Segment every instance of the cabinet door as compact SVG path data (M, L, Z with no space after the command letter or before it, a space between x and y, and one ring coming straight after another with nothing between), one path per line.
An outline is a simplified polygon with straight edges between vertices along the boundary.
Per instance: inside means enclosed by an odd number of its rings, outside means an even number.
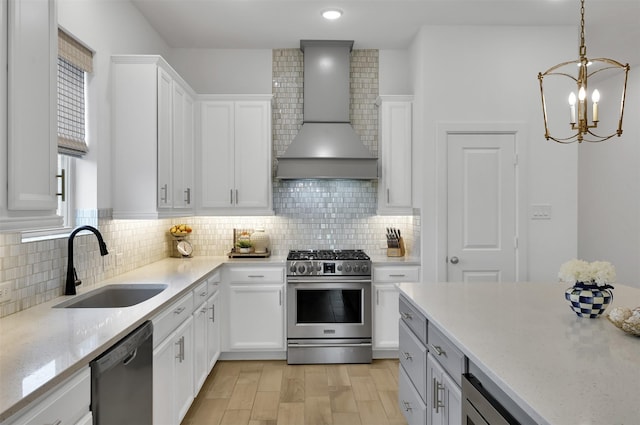
M373 346L374 350L387 349L398 350L399 321L399 313L398 308L399 292L394 284L374 284L374 321Z
M189 94L184 88L174 81L173 84L172 99L173 111L172 118L173 124L172 133L173 191L173 204L174 208L183 209L191 209L193 205L193 146L194 142L193 137L193 100Z
M428 396L429 410L428 414L431 418L430 425L445 425L460 424L462 412L461 389L440 364L430 353L427 358Z
M381 182L379 186L378 213L393 214L411 212L412 202L412 158L411 154L412 142L412 101L387 101L383 100L380 107L379 132L380 136L381 164Z
M442 378L442 383L444 386L444 393L443 397L445 422L444 423L449 425L460 424L462 421L462 399L461 390L453 379L449 375L445 373Z
M218 307L219 293L216 291L209 299L207 303L207 352L208 370L210 371L214 366L220 355L221 349L221 336L220 311Z
M229 344L231 350L284 350L284 284L272 285L252 284L244 285L230 284L229 289Z
M169 425L173 423L174 413L174 383L173 379L174 373L174 363L175 353L173 336L169 336L154 349L153 356L153 423L161 425Z
M194 357L194 394L197 394L205 381L209 371L208 366L208 329L209 325L208 320L208 315L207 301L197 308L193 315L194 319L194 343L193 347Z
M175 332L174 343L174 370L175 412L178 416L173 423L180 423L191 406L194 396L194 361L193 318L189 317Z
M201 132L200 136L201 154L200 162L202 191L200 195L202 208L229 208L233 206L235 197L234 192L233 171L234 155L233 151L234 129L234 104L230 101L206 101L201 103Z
M271 174L271 124L270 103L265 101L236 101L235 106L235 132L234 156L235 206L242 208L271 208L271 187L272 183Z
M51 211L50 217L54 217L57 206L57 118L56 114L57 108L57 27L56 2L47 0L10 0L8 4L8 64L8 90L7 94L8 128L7 140L8 182L8 210Z
M158 172L157 180L158 184L157 205L159 209L166 208L171 208L173 205L172 198L173 194L172 177L172 166L173 168L172 156L172 79L170 75L161 68L158 68L157 85L158 85L157 94L157 150Z

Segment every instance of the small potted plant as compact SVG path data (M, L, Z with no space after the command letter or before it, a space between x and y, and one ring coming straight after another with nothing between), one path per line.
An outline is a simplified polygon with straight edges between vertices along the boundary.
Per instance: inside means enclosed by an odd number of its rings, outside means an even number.
M240 253L250 253L253 245L251 241L247 239L239 239L236 244L238 248Z

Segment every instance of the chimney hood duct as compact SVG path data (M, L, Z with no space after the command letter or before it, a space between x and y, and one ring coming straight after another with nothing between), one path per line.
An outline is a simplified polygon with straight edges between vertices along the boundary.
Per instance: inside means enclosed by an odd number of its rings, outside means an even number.
M301 40L300 47L304 54L304 117L302 127L285 152L278 160L276 177L282 179L356 179L369 180L378 178L378 167L377 160L363 143L349 122L350 86L350 59L353 41L331 40Z

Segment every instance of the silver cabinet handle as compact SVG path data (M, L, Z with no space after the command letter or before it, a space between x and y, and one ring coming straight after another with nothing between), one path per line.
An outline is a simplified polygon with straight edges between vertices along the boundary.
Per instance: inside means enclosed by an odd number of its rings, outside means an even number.
M52 425L60 425L62 424L62 420L59 419L54 422L50 424ZM49 424L44 424L47 425Z
M376 290L376 305L377 305L381 304L379 302L379 290L380 289Z
M199 311L202 313L206 313L206 308L204 307Z
M387 203L391 202L390 201L390 191L387 187Z
M186 308L184 307L180 307L175 310L174 309L174 314L178 315L182 313Z
M282 306L282 290L279 290L279 306Z
M192 189L188 188L184 191L186 197L185 199L185 203L188 205L190 205L191 201L191 190Z
M238 190L237 188L235 191L235 201L236 205L237 205L239 201Z
M405 410L406 411L408 412L412 410L411 404L408 402L404 400L403 399L402 403Z
M181 362L182 362L182 343L183 337L182 337L174 344L178 346L178 352L175 357L175 358Z
M234 190L230 189L230 204L234 205L233 204L233 191Z
M169 185L165 184L159 189L164 193L164 196L161 195L161 199L160 197L161 202L166 203L167 203L167 198L168 186Z
M213 305L210 307L211 311L211 316L210 318L213 323L215 323L215 305Z
M401 317L407 320L411 320L413 319L413 315L411 313L401 312L400 313Z
M441 400L439 395L441 391L442 391L444 395L444 391L445 387L437 381L435 377L433 379L433 407L435 410L436 414L439 413L439 409L445 407L443 400Z
M453 258L452 256L450 260L451 264L458 264L459 262L459 258L455 256Z
M202 292L198 295L201 297L206 297L208 293L206 290Z
M441 346L437 346L430 344L429 345L432 349L438 356L442 356L442 355L446 356L446 352L443 350Z
M411 353L407 352L403 352L403 357L404 355L405 360L411 360L413 359Z
M248 275L249 278L264 278L264 275Z
M399 277L404 277L407 275L403 274L391 274L388 276L396 278Z

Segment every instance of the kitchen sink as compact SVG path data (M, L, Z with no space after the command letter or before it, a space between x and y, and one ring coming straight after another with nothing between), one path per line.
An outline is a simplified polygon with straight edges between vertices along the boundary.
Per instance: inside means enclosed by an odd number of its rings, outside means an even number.
M149 299L160 293L167 288L167 284L112 284L91 291L85 294L80 295L56 305L52 308L116 308L133 306Z

